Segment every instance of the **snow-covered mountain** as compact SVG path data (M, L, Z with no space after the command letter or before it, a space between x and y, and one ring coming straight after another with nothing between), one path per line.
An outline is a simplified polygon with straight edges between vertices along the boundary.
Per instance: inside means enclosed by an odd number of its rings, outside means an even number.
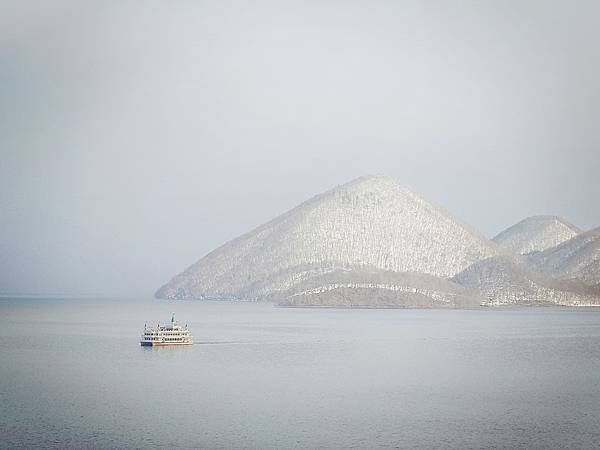
M400 273L415 272L443 278L455 275L473 263L497 254L496 245L440 207L429 202L410 189L389 178L369 176L357 179L316 196L277 218L221 246L178 275L157 291L156 296L162 298L267 298L271 294L288 290L311 278L344 269L369 268L371 272L384 271ZM363 277L361 283L371 282Z
M563 219L555 216L532 216L523 220L503 231L492 239L495 242L502 248L510 253L523 255L536 251L542 251L555 246L577 235L581 230Z
M468 289L476 290L486 299L486 303L491 306L506 305L531 305L592 306L600 306L600 297L597 289L577 281L562 281L553 279L533 271L523 258L503 255L482 260L475 263L454 277L453 281Z
M527 259L532 268L540 272L559 279L578 279L588 284L595 285L600 284L600 227L588 231L580 234L556 246L543 251L530 254Z

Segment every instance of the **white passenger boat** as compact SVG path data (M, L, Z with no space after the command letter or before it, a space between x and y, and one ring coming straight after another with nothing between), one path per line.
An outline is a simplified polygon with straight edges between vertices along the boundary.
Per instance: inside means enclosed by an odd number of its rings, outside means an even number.
M140 344L143 346L159 346L182 345L189 345L193 344L193 337L190 330L189 331L186 324L185 328L177 323L173 313L170 324L164 325L158 324L156 328L149 327L145 324Z

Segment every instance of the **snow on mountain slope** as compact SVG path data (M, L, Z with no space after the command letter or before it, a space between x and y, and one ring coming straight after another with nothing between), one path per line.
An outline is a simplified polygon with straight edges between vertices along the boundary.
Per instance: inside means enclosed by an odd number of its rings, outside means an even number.
M561 281L553 279L532 271L522 258L503 255L486 259L475 263L451 279L465 288L477 290L486 299L489 306L507 305L525 305L600 306L600 299L598 290L580 282L572 281Z
M530 254L527 259L529 263L535 270L559 279L578 279L590 284L600 284L600 227L594 229L578 235L556 246L543 251Z
M559 244L577 235L581 230L563 219L555 216L534 216L527 218L503 231L492 239L495 242L502 248L513 254L527 254L534 251L541 251Z
M389 178L368 176L357 179L316 196L273 220L225 244L207 255L157 291L156 296L160 298L265 298L270 293L287 289L305 279L345 267L360 266L395 272L417 272L443 277L453 276L474 262L497 254L496 245L455 218L445 210L427 201L410 189Z
M286 306L337 307L384 308L388 307L399 308L438 308L479 307L483 300L476 291L470 290L448 280L431 275L415 273L385 271L367 268L344 268L321 274L304 280L285 291L275 292L269 296L280 305Z

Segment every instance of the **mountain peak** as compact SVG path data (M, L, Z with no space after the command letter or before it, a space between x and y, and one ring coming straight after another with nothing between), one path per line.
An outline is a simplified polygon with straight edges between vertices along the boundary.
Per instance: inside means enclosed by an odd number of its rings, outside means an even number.
M215 250L169 282L157 292L157 296L171 298L189 297L194 298L260 298L285 289L308 278L339 269L369 267L374 269L399 273L418 272L439 277L450 277L476 261L496 254L496 246L461 222L444 209L424 199L409 188L386 176L364 176L317 195L282 215Z
M369 192L374 193L379 193L391 190L411 190L406 186L401 184L395 179L391 177L383 175L365 175L340 185L332 189L333 192L342 191L353 193Z
M562 218L557 216L547 215L537 215L526 218L496 235L492 240L497 243L500 247L511 253L522 255L537 251L542 251L555 246L573 237L581 232L579 228L573 225Z

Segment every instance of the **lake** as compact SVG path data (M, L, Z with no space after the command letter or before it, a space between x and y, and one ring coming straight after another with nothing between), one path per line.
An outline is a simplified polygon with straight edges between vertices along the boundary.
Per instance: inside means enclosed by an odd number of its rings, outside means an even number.
M268 303L165 301L150 299L0 299L0 447L5 448L376 448L597 448L600 437L600 310L555 308L451 310L353 310L280 308ZM168 322L172 313L192 330L196 344L188 347L142 347L138 344L144 323Z

